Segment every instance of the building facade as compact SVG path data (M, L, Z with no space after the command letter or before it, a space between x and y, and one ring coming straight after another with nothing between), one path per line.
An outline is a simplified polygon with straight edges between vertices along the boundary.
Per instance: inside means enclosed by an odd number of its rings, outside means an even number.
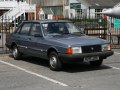
M37 17L43 19L51 19L51 17L53 17L52 19L57 19L65 17L66 18L76 18L89 17L87 18L93 17L91 18L95 17L99 17L101 15L99 14L95 14L98 12L102 12L102 10L106 8L110 8L117 4L118 2L119 4L119 0L104 0L106 1L102 0L28 0L31 2L29 3L36 4L38 8L37 9L38 14ZM107 3L109 2L110 4Z
M34 5L29 3L29 0L0 0L0 22L17 23L15 24L17 24L21 22L23 20L27 20L36 19L36 7L35 3ZM32 16L31 14L32 12Z
M78 0L67 0L67 1L64 7L65 8L64 11L64 17L67 18L79 18L86 17L87 13L87 9L86 8L82 3L77 1Z
M99 17L100 15L101 14L97 14L95 13L100 12L105 8L110 8L117 4L118 2L119 4L119 0L104 0L106 1L102 0L0 0L0 15L1 17L4 13L8 11L12 8L19 6L20 2L24 2L24 5L26 2L26 8L28 3L28 5L34 5L35 3L36 7L36 10L34 11L30 10L32 11L25 13L25 19L29 20L36 19L53 19L70 18L76 18L89 17L87 18L94 17ZM110 4L107 3L109 2ZM9 3L6 3L7 2Z
M101 12L102 12L103 9L106 9L111 8L120 2L120 0L76 0L82 3L85 7L87 11L87 17L98 17L101 15L96 13Z

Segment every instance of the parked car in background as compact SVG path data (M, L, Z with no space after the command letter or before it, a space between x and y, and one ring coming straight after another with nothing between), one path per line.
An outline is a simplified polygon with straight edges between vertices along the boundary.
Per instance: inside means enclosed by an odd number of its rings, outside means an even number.
M91 65L95 66L99 66L102 64L103 60L104 59L105 59L109 56L113 55L113 51L111 50L111 46L109 42L105 40L93 37L87 36L80 31L73 23L69 21L59 20L42 20L38 21L25 21L17 28L15 32L9 35L6 40L6 45L12 52L14 59L18 59L24 54L42 58L42 59L46 59L49 60L50 69L55 70L60 70L62 67L63 63L74 62L90 62Z

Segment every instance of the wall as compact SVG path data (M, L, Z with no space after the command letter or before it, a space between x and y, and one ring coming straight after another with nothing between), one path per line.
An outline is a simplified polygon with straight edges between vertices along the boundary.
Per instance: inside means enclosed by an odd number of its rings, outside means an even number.
M31 0L32 5L33 4L36 4L42 6L58 6L63 5L63 4L62 0ZM67 0L65 0L65 1L66 1Z
M67 17L70 18L74 18L75 17L75 13L76 13L75 9L70 9L70 3L80 3L76 0L70 0L69 4L67 5L69 6L65 6L65 8L64 13L65 11L64 15L67 19ZM91 17L94 18L95 16L95 9L90 9L90 10L89 12L89 8L86 6L82 4L81 5L82 13L82 17L89 17L87 18ZM90 12L90 17L89 15ZM71 16L71 14L72 14L72 15Z
M70 3L80 3L76 0L69 0L69 4L68 5L63 8L65 8L64 11L64 16L67 18L75 18L76 16L76 10L74 9L70 9ZM82 6L81 7L82 9Z

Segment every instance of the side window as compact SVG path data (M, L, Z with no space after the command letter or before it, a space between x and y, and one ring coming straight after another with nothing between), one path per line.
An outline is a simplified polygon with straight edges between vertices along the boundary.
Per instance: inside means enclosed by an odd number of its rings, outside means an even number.
M22 23L14 32L15 34L19 34L20 31L22 27Z
M16 34L20 34L19 33L21 29L21 27L19 27L15 32Z
M20 34L24 35L28 35L30 30L31 24L32 23L25 23L22 27L20 33Z
M38 34L42 36L41 28L39 23L33 23L31 30L30 35L33 36L36 34Z

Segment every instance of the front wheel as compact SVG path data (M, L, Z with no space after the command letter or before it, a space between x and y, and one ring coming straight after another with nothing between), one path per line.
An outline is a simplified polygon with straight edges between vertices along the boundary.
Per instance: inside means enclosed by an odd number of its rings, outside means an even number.
M21 55L16 45L14 45L12 49L12 55L15 60L21 59L20 58Z
M94 61L90 61L90 64L93 66L98 67L102 65L103 59L99 59L101 60Z
M55 52L51 52L49 55L49 65L51 70L57 71L61 69L62 68L62 64L60 60L59 59L58 54Z

